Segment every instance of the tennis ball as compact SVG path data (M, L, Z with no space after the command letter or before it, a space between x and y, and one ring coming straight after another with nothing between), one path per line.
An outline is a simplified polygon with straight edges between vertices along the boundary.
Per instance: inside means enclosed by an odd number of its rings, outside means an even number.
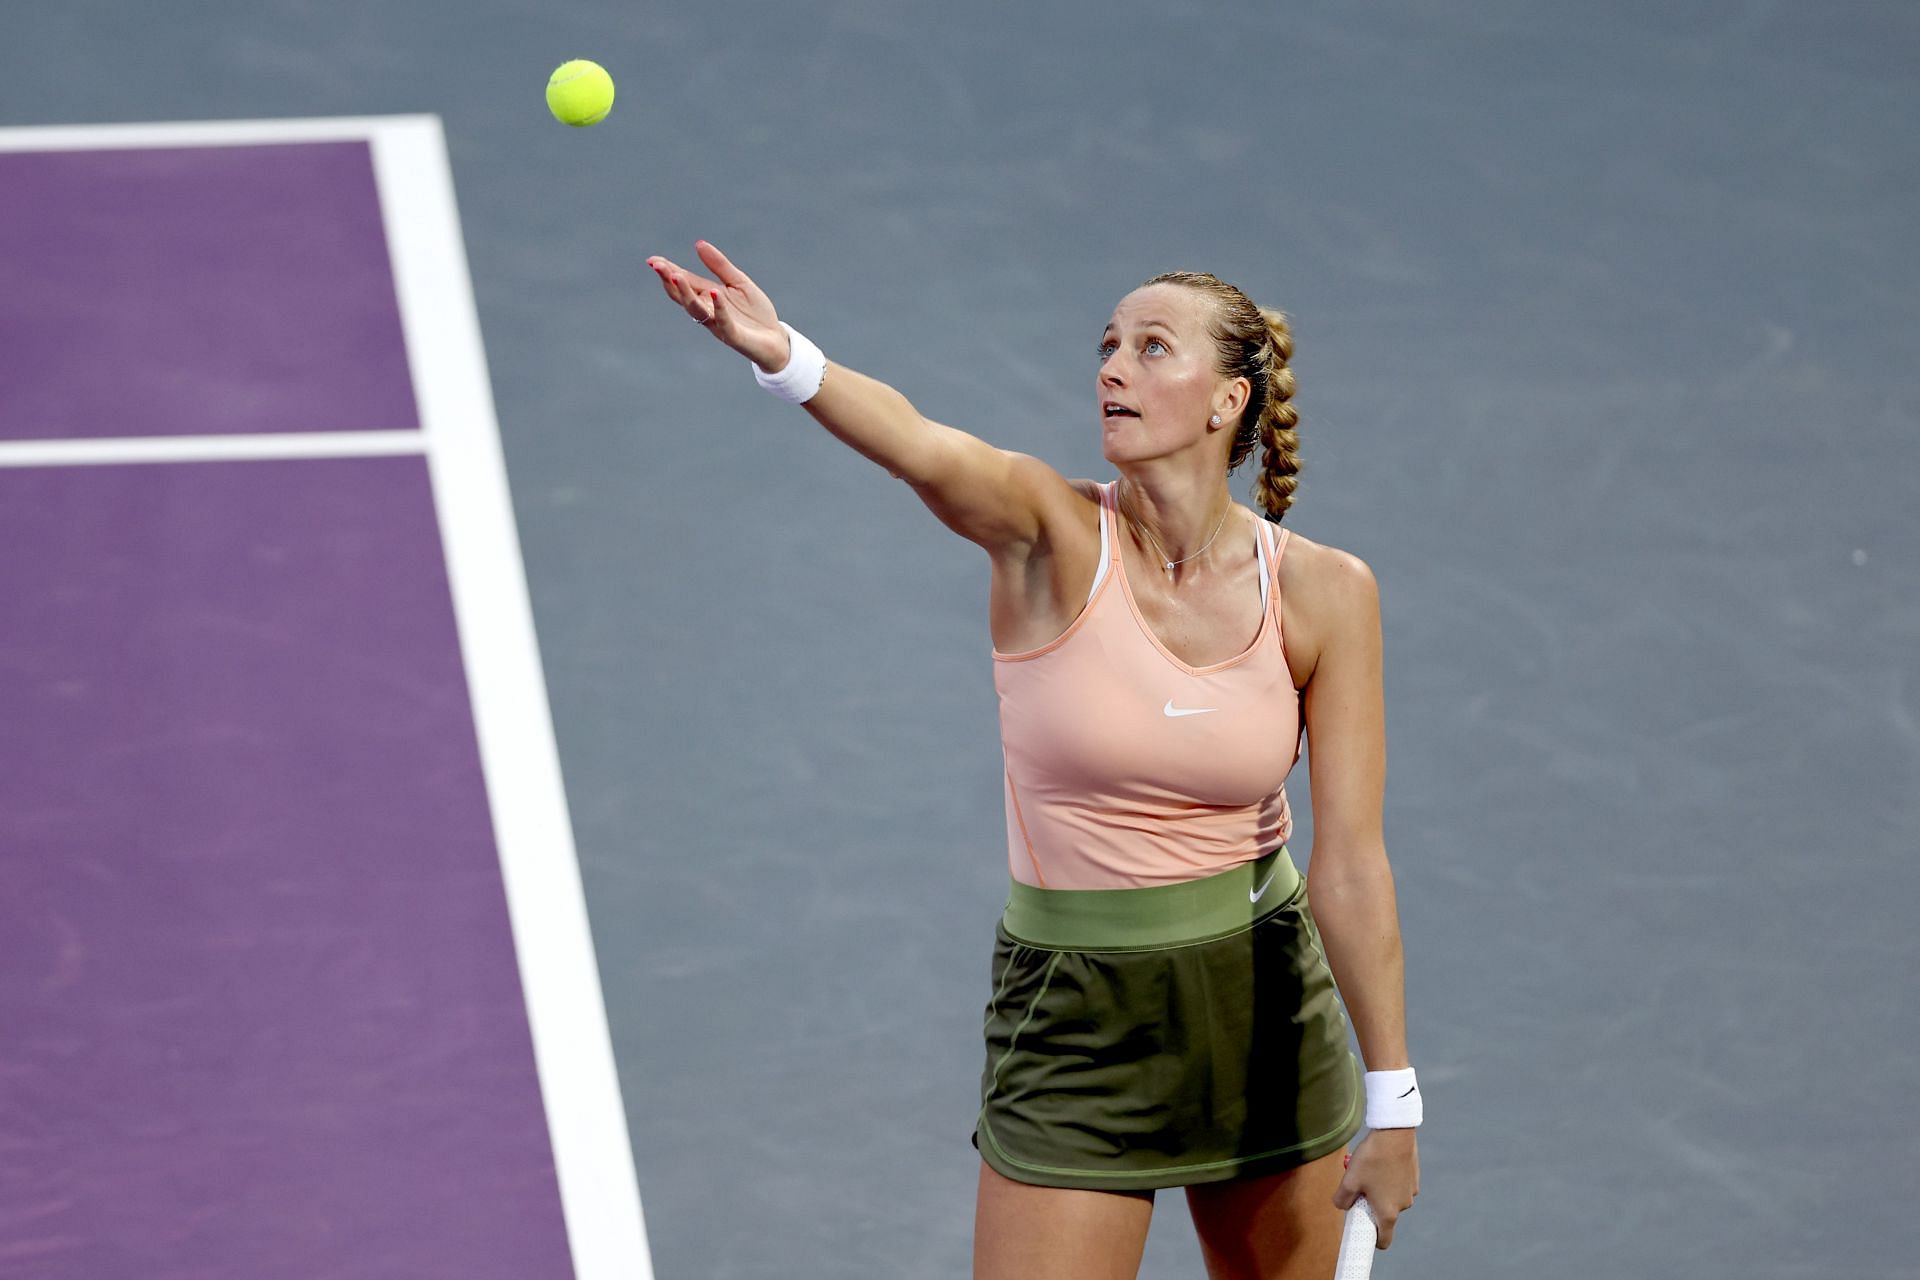
M582 127L595 125L606 117L614 101L615 89L612 79L605 69L593 61L578 59L563 63L551 74L546 91L546 101L555 118L571 126Z

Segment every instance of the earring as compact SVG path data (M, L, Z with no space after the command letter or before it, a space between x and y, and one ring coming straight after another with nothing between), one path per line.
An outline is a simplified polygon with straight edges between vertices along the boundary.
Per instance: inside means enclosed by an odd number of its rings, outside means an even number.
M1217 413L1211 416L1211 424L1216 426L1221 424L1221 418Z

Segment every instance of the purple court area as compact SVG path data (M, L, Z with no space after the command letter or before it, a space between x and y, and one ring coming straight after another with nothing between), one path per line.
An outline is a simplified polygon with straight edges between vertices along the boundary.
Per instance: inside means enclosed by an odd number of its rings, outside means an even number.
M0 469L0 590L9 621L0 636L0 724L6 725L6 769L0 772L0 1138L0 1274L54 1278L328 1276L562 1277L572 1273L424 458Z
M55 1280L373 1276L560 1277L573 1275L426 458L421 456L0 468L0 994L0 1276ZM340 143L0 154L0 440L418 428L418 419L368 144Z
M417 429L418 422L369 148L363 141L274 145L0 153L0 440Z

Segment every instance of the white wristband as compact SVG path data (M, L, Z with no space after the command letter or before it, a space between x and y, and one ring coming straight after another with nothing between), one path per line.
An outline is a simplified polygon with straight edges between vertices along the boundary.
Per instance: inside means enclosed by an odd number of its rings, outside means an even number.
M790 353L788 361L777 373L768 374L756 362L753 366L754 376L759 385L781 399L794 404L803 404L820 390L826 370L826 360L820 348L782 320L780 324L790 338Z
M1410 1068L1366 1073L1364 1078L1367 1097L1365 1124L1370 1129L1399 1128L1415 1128L1420 1126L1423 1116L1422 1098L1416 1082L1414 1069Z

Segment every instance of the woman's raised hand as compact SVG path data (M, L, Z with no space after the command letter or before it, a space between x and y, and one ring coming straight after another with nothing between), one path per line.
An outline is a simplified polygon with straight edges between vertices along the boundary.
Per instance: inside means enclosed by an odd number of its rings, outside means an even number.
M695 251L716 279L691 273L659 255L647 259L647 264L657 274L668 297L722 342L771 373L783 368L789 357L789 339L779 323L775 309L763 291L713 244L698 240Z

